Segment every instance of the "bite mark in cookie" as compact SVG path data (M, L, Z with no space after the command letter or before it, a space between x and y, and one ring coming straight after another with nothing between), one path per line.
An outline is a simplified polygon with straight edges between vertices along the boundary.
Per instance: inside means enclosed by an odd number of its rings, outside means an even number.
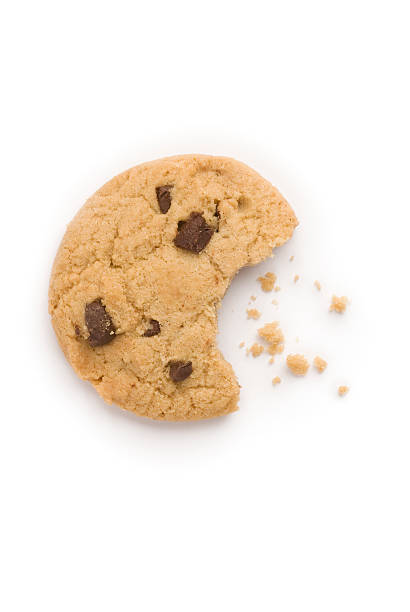
M88 341L91 347L95 347L104 345L110 342L114 339L116 331L111 318L101 300L102 299L97 299L85 306L85 321L89 334Z
M170 375L171 379L175 382L179 382L184 380L192 374L193 370L191 361L186 362L180 361L173 361L169 363L170 371Z
M156 194L159 207L162 214L166 214L170 207L172 202L171 195L171 190L173 187L173 185L165 185L156 187Z
M178 230L173 242L177 247L199 254L208 244L215 230L207 224L202 214L198 212L192 212L188 218L188 219L178 222Z

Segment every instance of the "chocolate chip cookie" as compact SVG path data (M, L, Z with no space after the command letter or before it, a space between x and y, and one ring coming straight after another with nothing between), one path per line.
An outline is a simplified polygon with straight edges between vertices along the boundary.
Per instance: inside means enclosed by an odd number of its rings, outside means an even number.
M272 185L247 166L230 158L199 155L187 155L158 160L137 166L117 176L102 187L83 206L68 227L54 262L49 291L49 310L58 340L67 358L80 377L91 382L104 400L144 416L162 420L194 420L227 414L237 409L239 387L231 366L223 357L216 344L218 306L232 278L242 266L256 264L271 254L273 248L282 244L291 236L297 220L288 203Z

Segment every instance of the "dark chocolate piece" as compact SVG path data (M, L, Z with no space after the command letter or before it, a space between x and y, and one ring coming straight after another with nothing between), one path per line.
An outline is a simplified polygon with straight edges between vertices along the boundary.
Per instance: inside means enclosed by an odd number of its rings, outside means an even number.
M191 361L187 362L179 361L172 361L169 363L170 369L170 375L171 379L175 382L179 382L184 380L191 375L193 370Z
M174 185L164 185L162 186L156 187L156 195L160 210L163 214L167 213L171 205L171 194L170 192Z
M110 342L115 338L115 329L112 320L105 307L102 303L101 299L97 299L85 306L85 322L89 332L89 336L88 341L91 347L101 346Z
M144 332L143 336L147 337L151 337L159 334L160 332L160 325L158 321L153 319L150 319L150 327Z
M198 254L205 248L213 235L214 229L207 224L202 214L198 212L192 212L187 220L178 222L178 231L176 236L174 239L174 244L178 247Z

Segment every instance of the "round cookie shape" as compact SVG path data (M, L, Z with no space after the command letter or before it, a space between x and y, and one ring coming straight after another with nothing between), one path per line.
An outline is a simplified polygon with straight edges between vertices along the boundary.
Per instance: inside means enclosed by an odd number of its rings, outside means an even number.
M130 169L109 181L86 202L69 225L56 256L51 276L49 294L49 311L57 338L68 360L81 378L92 383L104 400L140 415L160 420L195 420L223 415L237 410L239 386L231 366L223 357L216 344L217 310L231 280L242 266L257 264L292 236L297 220L291 208L275 187L247 166L230 158L199 155L185 155L148 162Z

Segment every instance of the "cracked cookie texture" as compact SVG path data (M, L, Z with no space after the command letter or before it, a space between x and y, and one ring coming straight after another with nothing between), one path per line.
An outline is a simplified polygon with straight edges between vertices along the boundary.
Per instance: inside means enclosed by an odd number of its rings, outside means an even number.
M231 365L224 359L216 344L218 306L231 280L241 267L256 264L271 254L273 248L282 244L291 236L297 221L291 208L275 187L247 166L230 158L201 155L184 155L145 163L128 170L109 181L85 203L68 227L57 254L52 270L49 293L49 310L59 343L72 367L81 378L90 382L106 402L116 404L139 415L161 420L194 420L224 415L237 410L239 386Z

